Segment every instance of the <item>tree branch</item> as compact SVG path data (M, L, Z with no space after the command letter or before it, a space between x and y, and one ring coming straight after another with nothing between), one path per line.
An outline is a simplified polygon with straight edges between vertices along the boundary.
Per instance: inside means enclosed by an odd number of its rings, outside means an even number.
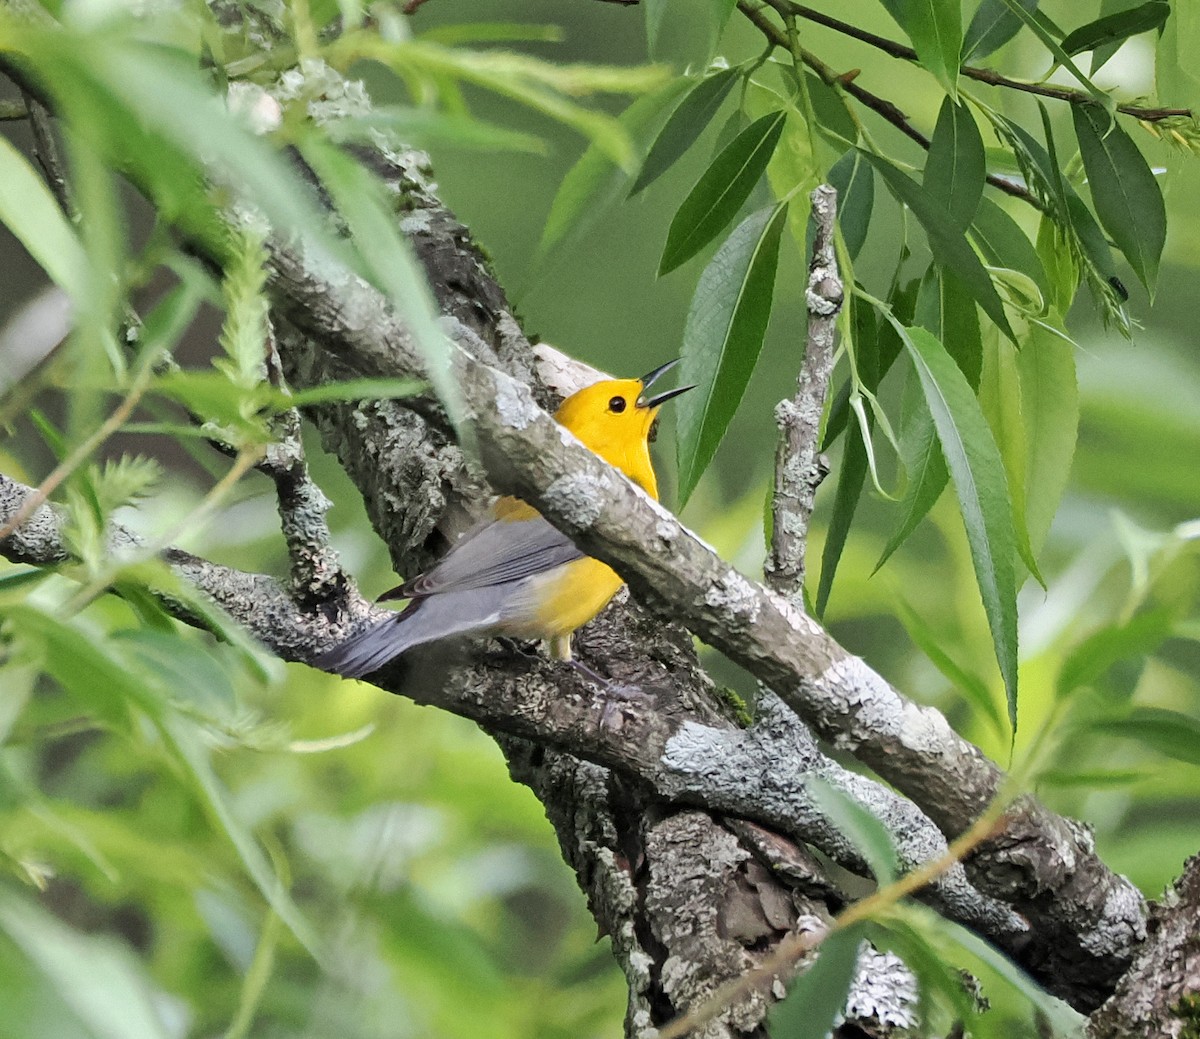
M774 412L779 433L775 472L772 545L766 576L769 586L802 610L808 530L817 488L824 476L818 453L819 431L833 365L836 320L844 299L834 250L837 207L837 191L829 185L821 185L811 193L812 214L816 229L806 297L808 317L806 347L794 397L779 403Z

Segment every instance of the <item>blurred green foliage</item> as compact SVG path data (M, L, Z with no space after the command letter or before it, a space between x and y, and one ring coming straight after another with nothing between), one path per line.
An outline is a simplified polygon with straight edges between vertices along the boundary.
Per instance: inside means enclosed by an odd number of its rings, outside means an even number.
M231 466L201 444L175 405L184 404L246 466L267 436L278 396L259 380L263 279L253 226L240 239L221 231L220 211L233 184L278 226L306 236L386 292L429 343L429 304L405 276L411 262L363 171L286 112L280 142L301 147L359 237L356 247L325 231L296 172L263 140L229 118L194 58L226 76L266 81L275 62L318 55L363 75L377 107L341 124L339 141L390 130L428 147L444 198L492 256L528 330L615 374L643 371L681 352L712 381L706 415L688 416L682 435L687 522L750 575L764 559L763 505L773 462L772 406L792 393L803 342L806 205L794 189L824 176L847 154L842 228L861 293L850 330L863 351L838 368L830 429L835 475L820 497L809 558L825 556L809 584L835 635L1001 762L1024 762L1054 809L1087 820L1104 859L1156 895L1200 844L1200 764L1191 737L1200 716L1200 368L1189 285L1196 278L1192 125L1121 120L1113 136L1099 109L1079 126L1066 108L992 91L993 112L964 123L942 100L963 89L929 25L904 25L927 68L885 58L826 28L805 26L805 46L899 106L934 143L928 166L922 150L871 115L864 136L815 75L753 68L762 38L726 1L710 4L715 26L674 0L636 7L478 0L469 7L433 0L411 19L382 3L362 31L358 4L291 4L291 36L281 57L222 33L202 5L140 14L93 0L46 5L63 30L0 13L0 45L42 76L70 130L63 143L81 222L62 217L23 152L30 143L23 123L4 124L0 215L11 234L0 314L12 319L45 277L74 305L75 332L49 360L6 386L2 470L33 485L70 460L124 401L137 416L98 446L101 461L72 464L58 495L76 559L54 571L0 568L6 655L0 663L0 1036L563 1036L618 1034L625 994L538 804L510 781L495 745L466 722L268 658L228 628L225 643L183 627L163 614L150 588L185 596L149 549L133 561L111 559L103 532L113 519L234 566L284 575L287 568L268 482L254 474L222 484ZM968 429L958 473L939 472L932 418L908 372L928 344L945 342L925 389L970 402L995 438L1010 489L1012 591L980 605L980 544L996 549L990 521L965 534L956 487L986 426ZM954 988L937 985L938 968L969 966L996 1009L978 1027L993 1035L1029 1027L1039 994L986 951L916 907L903 907L876 938L906 956L947 1008ZM1186 19L1109 55L1095 81L1163 104L1199 104ZM349 569L363 576L363 592L383 592L393 581L353 490L332 460L309 442L316 477L336 500L333 533ZM987 31L969 17L957 25L977 61L1035 79L1048 65L1046 44L991 2L963 5L1014 20ZM954 186L983 173L1021 174L1062 228L990 189ZM843 0L838 16L899 39L903 5ZM1123 5L1047 2L1038 9L1065 31ZM169 226L181 227L226 258L221 284L174 242ZM1160 168L1168 232L1160 269L1157 212L1139 162ZM1085 186L1108 160L1139 206ZM697 315L696 285L752 285ZM868 168L846 145L878 140L887 162ZM898 508L885 492L929 516L896 537ZM905 484L899 459L929 461L928 482ZM704 659L728 684L753 692L726 661ZM1019 647L1002 598L1019 593ZM131 301L142 310L139 336L124 336ZM174 351L183 367L154 369L160 350ZM414 388L358 385L344 392L400 393ZM203 163L222 190L207 192L195 172ZM1087 31L1107 47L1112 23ZM1124 308L1110 276L1133 291Z

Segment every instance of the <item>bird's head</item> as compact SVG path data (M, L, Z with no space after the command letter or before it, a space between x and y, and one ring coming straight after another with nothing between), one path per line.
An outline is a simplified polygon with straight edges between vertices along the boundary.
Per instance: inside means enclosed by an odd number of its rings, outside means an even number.
M556 413L556 419L593 451L624 472L655 496L656 483L649 459L648 445L659 408L667 401L695 387L685 386L648 397L646 392L655 381L679 362L674 360L655 369L640 379L603 380L583 388L566 399Z

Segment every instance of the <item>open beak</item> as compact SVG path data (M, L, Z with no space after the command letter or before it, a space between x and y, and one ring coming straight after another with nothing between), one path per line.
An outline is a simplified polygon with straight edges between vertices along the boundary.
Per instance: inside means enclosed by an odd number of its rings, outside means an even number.
M636 405L641 408L653 409L658 407L667 401L695 387L694 385L688 385L665 392L649 399L640 395ZM639 380L642 384L643 392L647 389L665 373L678 364L680 359L676 358L653 370Z

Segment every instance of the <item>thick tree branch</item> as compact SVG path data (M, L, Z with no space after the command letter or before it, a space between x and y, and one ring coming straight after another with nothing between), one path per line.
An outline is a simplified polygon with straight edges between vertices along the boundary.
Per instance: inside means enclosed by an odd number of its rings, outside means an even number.
M496 489L526 498L591 554L614 566L641 598L730 656L782 697L823 738L859 757L919 804L948 836L960 834L995 799L1002 772L950 728L938 711L908 701L860 660L848 654L818 625L728 566L670 513L589 452L536 405L526 386L483 364L460 346L451 346L451 366L482 449L482 461ZM1006 900L1030 919L1035 933L1026 960L1078 1006L1094 1006L1126 965L1142 935L1144 906L1135 888L1102 865L1084 828L1057 817L1029 798L1014 815L1004 834L975 854L967 867L981 890ZM344 280L332 286L291 250L277 246L272 250L272 289L282 312L344 361L369 374L421 375L423 363L407 332L378 293L363 283ZM457 322L449 330L474 349L476 336Z

